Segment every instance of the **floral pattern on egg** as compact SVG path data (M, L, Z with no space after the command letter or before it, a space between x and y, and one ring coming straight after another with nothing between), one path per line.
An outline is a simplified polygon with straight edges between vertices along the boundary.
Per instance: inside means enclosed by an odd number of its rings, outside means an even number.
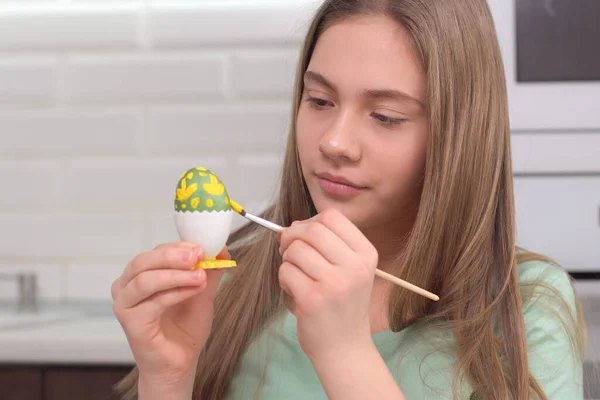
M231 208L228 193L224 185L215 174L203 167L195 167L183 173L177 185L174 204L175 211L189 212L220 211L229 211Z

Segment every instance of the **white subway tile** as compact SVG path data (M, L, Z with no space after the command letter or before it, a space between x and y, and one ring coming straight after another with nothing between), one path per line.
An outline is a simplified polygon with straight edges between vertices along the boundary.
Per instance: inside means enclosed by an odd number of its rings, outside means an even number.
M175 242L180 240L176 229L173 211L165 212L157 212L152 214L151 219L151 239L150 247L152 248L158 244Z
M151 41L155 46L192 46L208 44L221 44L244 43L249 44L280 43L297 43L302 40L307 28L310 18L316 9L317 1L298 0L293 2L239 2L233 5L225 1L201 2L180 2L176 4L165 1L152 4L149 11L149 21Z
M36 277L38 292L37 292L39 300L59 300L62 296L62 291L61 266L53 264L10 264L5 262L0 264L0 275L8 274L9 275L20 273L34 273ZM0 279L0 300L7 300L17 302L18 296L18 287L17 280L11 281L9 277L9 280L4 279Z
M48 103L55 99L56 95L56 91L57 65L55 60L51 58L19 59L12 59L5 57L0 63L0 104L4 105L9 104L33 104Z
M145 55L124 54L126 55L79 56L70 58L67 69L67 96L73 101L151 100L163 102L174 99L193 100L203 99L216 100L223 97L223 76L225 57L218 55L193 55L189 54Z
M295 72L299 49L289 50L249 51L235 54L232 60L231 72L230 76L233 93L237 96L268 97L282 97L291 100L294 83Z
M138 25L137 7L109 7L99 4L95 7L76 7L67 5L52 4L45 6L34 6L6 7L0 11L0 49L7 50L39 49L46 50L81 49L128 48L136 46L138 39L137 35Z
M135 110L109 111L73 110L23 110L12 112L8 111L0 112L0 133L2 144L0 148L0 155L73 155L77 156L106 154L113 155L132 154L137 151L136 135L139 128L141 114Z
M133 213L103 213L87 214L71 212L71 213L44 214L28 213L0 213L0 256L13 257L101 257L124 256L132 255L140 251L144 246L144 222L141 215ZM76 209L77 205L73 203L73 208ZM85 185L80 189L85 190Z
M60 166L58 162L32 161L0 161L0 186L2 189L0 192L0 207L6 208L7 207L37 206L42 209L48 207L56 205L58 196L58 179L60 171Z
M104 5L109 5L111 6L123 4L128 5L134 4L137 5L142 5L147 0L63 0L70 4L81 4Z
M111 290L112 283L121 275L128 261L124 261L122 264L114 263L78 263L67 266L66 287L66 294L67 300L72 301L84 300L87 301L112 301ZM132 255L132 258L136 255Z
M229 189L231 197L244 206L249 207L245 204L263 204L270 203L275 197L278 186L282 163L283 153L279 154L262 154L254 156L243 156L238 159L234 167L234 179ZM253 210L248 212L255 213L261 210Z
M166 160L87 160L70 162L66 176L64 197L65 201L74 202L88 208L115 207L120 209L141 210L145 209L162 210L172 210L175 189L181 174L190 168L197 166L203 166L213 170L222 179L226 180L229 174L227 159L207 156L195 158Z
M229 154L234 152L241 153L257 150L271 150L280 151L284 148L289 126L288 106L231 105L229 106L199 107L182 107L156 108L151 111L148 123L147 140L146 144L150 152L157 154L190 154L212 152L217 152Z

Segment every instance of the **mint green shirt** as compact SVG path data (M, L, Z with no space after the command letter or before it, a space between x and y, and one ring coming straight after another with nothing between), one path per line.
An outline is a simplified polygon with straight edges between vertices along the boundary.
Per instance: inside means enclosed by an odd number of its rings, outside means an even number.
M326 400L327 396L310 362L299 345L296 334L296 320L292 313L287 312L281 322L262 332L248 347L239 364L230 386L226 400L247 400L255 398L265 400ZM452 398L453 363L457 358L452 346L442 345L453 342L453 334L441 332L428 332L416 324L398 332L384 331L373 335L373 341L407 400L431 400ZM524 306L524 313L527 335L530 370L550 399L583 399L583 375L581 361L572 349L567 331L553 313L557 312L569 322L565 311L550 305L546 291L536 291L536 295ZM559 291L575 315L575 296L568 276L562 268L540 261L530 261L519 266L519 282L540 280ZM468 384L463 384L460 399L469 399L472 390ZM253 397L263 378L264 371L264 378L259 396Z

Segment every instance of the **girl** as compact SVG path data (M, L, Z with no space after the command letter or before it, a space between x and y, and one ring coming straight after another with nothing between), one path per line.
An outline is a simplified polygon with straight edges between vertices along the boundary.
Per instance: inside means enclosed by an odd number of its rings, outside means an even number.
M135 257L113 285L114 307L136 359L136 369L118 385L124 399L396 399L582 399L582 339L584 330L577 300L567 273L547 259L516 248L509 124L504 72L492 18L485 0L326 0L317 13L304 43L295 85L293 117L277 201L261 215L288 228L278 237L256 225L247 225L234 233L220 257L233 256L240 266L228 271L189 271L202 257L202 250L189 243L165 244ZM373 277L377 267L440 295L437 303Z

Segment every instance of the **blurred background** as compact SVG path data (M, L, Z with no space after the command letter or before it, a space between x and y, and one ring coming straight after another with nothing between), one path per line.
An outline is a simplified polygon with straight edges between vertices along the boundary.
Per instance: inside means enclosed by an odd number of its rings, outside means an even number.
M134 255L163 242L178 240L172 217L173 193L181 172L199 164L214 171L224 182L231 196L252 212L257 212L272 199L289 122L291 92L299 48L309 20L320 1L298 0L259 1L43 0L0 2L0 399L107 399L112 385L129 370L134 361L120 326L113 316L110 285ZM590 325L589 367L600 357L600 297L600 29L600 3L594 0L490 0L504 56L510 102L519 245L555 258L574 276ZM600 398L599 388L589 387L587 398ZM234 217L234 228L245 221Z

